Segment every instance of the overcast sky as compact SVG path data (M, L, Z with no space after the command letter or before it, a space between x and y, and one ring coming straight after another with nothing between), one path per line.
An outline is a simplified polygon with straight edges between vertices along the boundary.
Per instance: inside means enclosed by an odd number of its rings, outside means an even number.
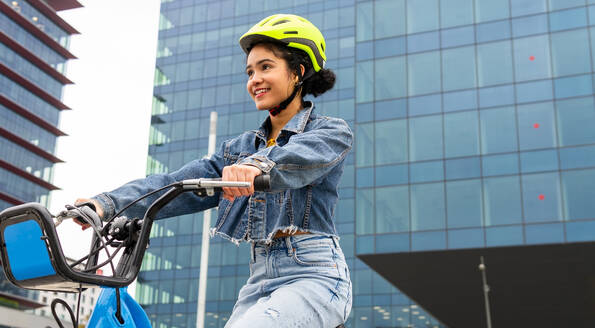
M145 176L153 83L153 75L155 66L159 9L159 0L79 0L85 7L58 13L82 34L71 37L70 51L79 59L69 61L66 76L76 84L64 87L63 102L73 109L61 112L60 128L69 135L58 139L57 156L66 162L55 166L54 184L62 189L52 192L50 211L56 214L66 204L72 204L76 198L92 196L103 191L110 190L130 180ZM72 256L81 256L88 252L89 242L82 238L80 229L69 222L59 227L65 254Z

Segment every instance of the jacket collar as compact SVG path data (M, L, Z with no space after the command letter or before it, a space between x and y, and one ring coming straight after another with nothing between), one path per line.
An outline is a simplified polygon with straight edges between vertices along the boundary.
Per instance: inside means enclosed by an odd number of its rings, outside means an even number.
M312 101L305 101L305 107L293 116L289 122L281 130L291 132L295 134L302 133L304 130L315 106ZM267 117L258 130L255 132L264 139L271 125L270 120L270 116Z

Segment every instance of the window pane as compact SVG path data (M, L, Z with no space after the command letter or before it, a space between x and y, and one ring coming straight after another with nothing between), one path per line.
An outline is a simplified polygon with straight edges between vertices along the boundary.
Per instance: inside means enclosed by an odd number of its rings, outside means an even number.
M467 26L463 27L455 28L441 31L441 44L443 48L461 46L475 43L475 31L473 26Z
M523 204L524 208L525 222L534 222L557 221L562 219L560 183L559 175L556 171L555 173L551 173L524 175L522 176L523 192Z
M556 143L555 137L554 114L553 104L550 101L545 103L542 103L518 106L518 115L520 150L524 150L544 148L555 147Z
M511 2L511 12L513 17L516 16L526 15L544 12L547 10L546 0L516 0Z
M489 156L482 157L482 167L484 176L490 176L501 175L516 174L519 172L518 155L516 154L505 154L501 155L497 155Z
M480 157L469 157L467 158L453 159L445 161L446 179L458 179L479 177L481 174Z
M357 166L364 166L373 165L374 154L373 139L374 135L373 130L373 125L371 122L366 124L358 124L356 127L356 132L355 136L356 142L356 162Z
M416 232L412 233L411 240L411 247L413 251L433 250L446 249L446 231L430 231L428 232Z
M455 26L473 24L473 0L441 0L440 4L441 24L443 28L446 28Z
M471 88L476 87L476 74L475 70L476 64L475 47L471 46L472 47L466 47L447 50L444 50L442 55L443 85L443 91L449 91L458 89Z
M378 166L374 169L376 170L375 177L375 182L376 186L385 186L390 185L403 184L408 183L408 164L403 164L401 165Z
M407 37L407 51L410 53L421 52L431 50L440 49L440 34L436 31L431 32L409 35Z
M416 161L441 158L443 157L442 150L442 116L429 116L427 117L412 118L409 120L410 126L409 137L410 161Z
M496 21L498 22L485 23L477 25L477 42L484 42L500 40L509 39L511 35L510 26L509 21Z
M478 63L478 72L479 86L481 87L498 84L509 83L513 81L512 61L511 54L511 45L510 41L504 41L502 42L490 43L477 46Z
M402 232L409 231L409 195L408 186L400 186L396 187L380 188L375 189L376 197L376 223L375 232L377 233L392 232Z
M580 144L595 143L595 115L595 105L592 96L585 98L573 99L556 102L558 121L559 144L562 146L579 145Z
M521 152L521 173L529 173L547 171L558 170L558 158L556 150L540 150L542 151Z
M415 163L410 163L410 183L417 183L433 181L439 181L444 179L444 174L443 161L441 160L439 161L435 161Z
M591 69L588 34L586 29L573 31L556 33L551 34L552 52L553 72L555 77L560 76L583 73L590 72Z
M438 13L438 0L428 0L426 1L408 1L407 6L407 19L408 33L414 33L438 29L438 24L439 20Z
M408 76L409 96L413 96L418 95L436 92L440 92L440 54L437 52L430 52L421 54L411 55L408 58Z
M434 114L442 112L442 98L440 94L434 94L430 95L413 97L408 98L409 106L409 116L419 116L423 115Z
M478 99L476 90L467 90L463 91L458 91L447 93L443 93L444 112L460 110L476 109L478 107L477 104Z
M587 25L587 13L585 7L581 8L555 12L550 13L550 31L554 32L557 31L576 28L583 27Z
M578 6L582 6L585 4L585 0L549 0L550 11L551 10L555 10L574 7Z
M375 148L379 150L375 152L376 160L375 164L377 165L406 162L408 159L408 153L407 124L406 120L390 120L392 121L376 122L375 133Z
M515 77L516 81L524 81L537 79L550 78L552 75L550 65L550 54L549 39L547 35L538 36L519 39L514 39Z
M484 181L484 192L485 222L485 226L505 224L521 223L522 221L520 198L520 188L519 179L516 175L511 177L504 177L486 178Z
M509 1L480 0L475 0L475 6L476 16L477 22L483 22L493 20L508 18L509 14Z
M514 97L514 90L513 86L509 85L505 85L503 86L493 87L480 89L479 96L480 107L490 107L506 105L512 104L515 102Z
M517 137L514 107L503 107L499 108L489 109L480 111L481 131L481 136L482 154L486 154L495 153L515 151L517 150Z
M401 35L406 33L405 4L405 0L378 0L374 2L374 24L375 38L383 38L393 36Z
M593 94L592 78L591 74L586 74L584 75L574 76L558 78L554 80L555 98L566 98L580 96L584 96Z
M406 85L407 81L406 77L405 56L395 57L383 59L377 59L375 65L375 82L374 86L375 96L375 100L383 100L393 98L403 97L406 96Z
M471 227L477 227L482 226L483 222L482 194L481 187L481 180L477 179L473 180L469 180L448 182L446 186L447 198L447 214L448 228Z
M477 111L469 111L444 115L445 157L453 157L477 155L479 154L478 121L478 115Z
M358 3L357 8L357 29L356 33L357 41L365 41L373 39L373 33L374 29L372 12L373 12L373 2L367 2L365 3Z
M356 91L357 89L356 97L358 103L365 102L369 102L373 100L374 94L374 90L373 61L367 61L365 62L358 62L356 72Z
M543 80L539 81L520 83L516 84L516 97L518 103L523 103L540 101L549 100L553 99L553 89L551 80Z
M445 225L444 185L441 183L435 183L433 184L429 184L411 185L411 227L413 231L425 230L444 229Z
M526 244L530 244L555 243L564 243L564 228L561 223L553 224L549 224L525 225Z
M452 249L459 248L478 248L484 246L484 234L483 229L458 229L456 230L448 230L448 247Z
M533 35L538 34L547 33L548 29L548 17L545 13L541 15L538 15L526 17L516 18L512 20L513 37L519 37Z
M595 146L584 146L580 147L564 148L559 150L560 154L561 169L586 168L595 166Z
M595 170L591 169L586 170L582 170L562 172L562 181L564 205L564 218L571 220L593 218L595 217L595 190L592 186L595 185Z
M523 235L522 226L509 226L505 227L492 227L486 229L486 246L490 247L499 246L518 245L523 244Z
M356 193L356 230L357 234L369 234L374 233L374 221L373 221L375 212L374 201L374 189L358 189Z
M570 222L566 224L566 235L567 242L579 242L586 241L593 242L593 235L592 233L595 229L595 221L584 221L582 222Z

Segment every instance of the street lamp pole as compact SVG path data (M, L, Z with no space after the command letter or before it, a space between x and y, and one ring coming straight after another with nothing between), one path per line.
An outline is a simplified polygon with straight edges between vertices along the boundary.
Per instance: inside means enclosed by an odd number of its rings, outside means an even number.
M492 328L491 321L490 307L488 294L490 290L490 289L487 283L486 270L486 266L484 262L484 257L480 255L480 259L479 270L481 271L482 275L483 285L483 289L485 304L485 308L487 324L487 328Z

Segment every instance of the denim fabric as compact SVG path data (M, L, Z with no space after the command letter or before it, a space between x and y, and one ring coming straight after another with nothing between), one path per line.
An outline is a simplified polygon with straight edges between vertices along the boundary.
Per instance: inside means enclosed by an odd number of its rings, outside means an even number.
M140 196L176 181L187 179L220 177L224 166L239 164L252 165L271 175L271 192L255 192L251 197L240 197L231 202L225 199L218 193L210 197L201 198L191 193L185 193L168 204L159 212L157 219L197 212L217 206L219 207L217 222L211 232L237 243L241 241L271 241L277 231L292 232L299 230L331 236L338 236L332 218L338 198L337 186L342 175L345 158L351 148L353 140L352 133L345 120L318 115L313 112L314 104L307 101L307 106L295 115L280 132L276 146L266 147L271 118L265 121L258 130L248 131L235 138L224 142L218 152L209 158L194 160L173 173L152 175L146 178L133 181L113 191L95 196L105 210L104 218L110 218L115 212ZM130 218L143 217L146 208L161 194L157 193L131 206L122 214Z
M247 282L242 288L232 314L225 327L230 328L289 327L303 327L312 328L316 327L333 328L345 322L350 313L352 301L352 290L349 272L343 253L336 238L317 234L308 234L275 239L271 244L261 243L253 243L250 265L251 274Z

